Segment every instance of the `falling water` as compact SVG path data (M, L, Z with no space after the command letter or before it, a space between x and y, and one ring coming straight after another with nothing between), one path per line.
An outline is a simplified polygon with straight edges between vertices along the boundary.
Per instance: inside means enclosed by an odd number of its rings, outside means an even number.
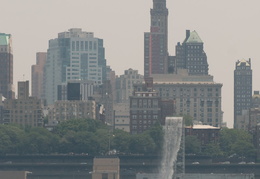
M183 118L181 117L167 117L165 122L164 133L165 131L164 138L163 152L162 154L163 158L162 159L160 171L159 176L158 178L165 179L172 179L174 172L174 165L176 161L177 157L177 154L179 150L181 141L182 133L182 124Z

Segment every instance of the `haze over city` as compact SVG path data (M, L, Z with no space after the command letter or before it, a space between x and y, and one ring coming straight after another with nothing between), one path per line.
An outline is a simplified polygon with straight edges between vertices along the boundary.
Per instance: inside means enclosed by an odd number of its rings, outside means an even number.
M95 36L104 39L104 45L106 52L107 64L115 71L117 75L121 75L123 71L130 68L136 69L143 75L143 55L144 47L143 38L144 32L149 32L150 22L150 14L149 10L152 6L152 0L141 1L137 0L128 1L122 0L107 1L103 0L97 0L93 1L89 0L76 0L72 1L68 0L25 0L23 1L15 0L1 2L2 9L0 12L2 18L0 32L12 34L14 54L14 85L17 86L17 81L22 80L30 80L31 65L35 64L36 56L36 52L46 52L48 47L48 40L56 38L58 33L65 31L71 28L81 28L85 31L94 32ZM209 74L214 75L214 82L223 83L222 94L222 109L224 113L223 121L228 123L228 127L233 127L233 72L235 68L235 62L240 59L252 58L253 80L253 90L260 90L260 83L256 81L260 73L257 69L260 64L259 44L260 36L259 34L260 28L256 18L260 16L259 6L260 2L256 0L242 0L238 1L232 0L226 1L222 0L216 1L196 0L198 1L186 0L174 0L166 2L169 10L169 29L168 50L170 55L175 55L175 46L177 42L182 42L185 38L185 29L196 30L204 43L204 49L208 57L209 69Z

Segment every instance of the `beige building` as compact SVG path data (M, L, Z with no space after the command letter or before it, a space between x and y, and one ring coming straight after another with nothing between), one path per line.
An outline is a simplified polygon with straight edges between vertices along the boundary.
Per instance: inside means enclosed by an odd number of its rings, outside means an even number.
M27 179L27 175L31 173L32 172L24 171L0 171L0 178L3 179Z
M127 102L129 103L129 96L132 96L133 92L134 89L133 84L137 84L145 82L144 81L144 79L143 75L138 74L138 70L128 69L129 70L125 70L124 74L116 78L116 102L120 103Z
M39 52L37 53L36 54L36 65L32 65L31 70L31 89L32 95L33 97L37 97L38 99L42 99L43 95L43 76L45 61L46 63L47 53L45 52Z
M222 122L222 118L221 97L221 92L222 84L213 82L213 76L208 75L194 76L188 75L187 71L183 69L178 69L178 74L153 74L153 89L159 92L159 96L163 99L171 99L175 101L176 107L176 115L187 114L192 116L195 121L199 121L204 124L211 125L217 127L221 127Z
M93 162L93 166L92 179L119 179L120 177L120 159L117 157L109 156L106 156L102 157L95 157Z
M96 105L95 101L91 100L85 101L77 100L71 101L67 100L63 100L61 101L56 101L53 106L49 106L48 117L48 124L51 126L55 125L60 122L66 121L67 120L78 119L82 119L86 118L91 119L96 119Z
M119 129L127 132L130 132L130 108L129 103L118 103L114 105L115 115L115 129Z
M4 102L4 113L3 122L4 124L13 123L18 124L24 126L32 126L36 127L43 126L43 116L42 105L41 100L36 98L37 97L29 97L29 84L28 80L23 82L18 82L18 99L6 99Z

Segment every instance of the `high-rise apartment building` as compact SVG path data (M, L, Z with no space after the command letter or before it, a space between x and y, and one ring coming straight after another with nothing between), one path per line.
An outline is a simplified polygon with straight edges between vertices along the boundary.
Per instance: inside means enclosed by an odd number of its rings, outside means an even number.
M37 53L36 54L36 65L32 65L31 70L31 89L32 95L33 97L37 97L39 99L43 99L43 78L44 66L46 62L47 57L47 53L45 52L39 52Z
M249 110L251 106L252 96L252 77L251 60L246 60L242 59L237 61L236 64L234 72L234 128L239 128L238 119L241 118L241 117L243 110Z
M0 33L0 77L0 94L1 92L3 96L8 99L12 99L16 96L15 95L13 87L13 58L12 43L12 39L10 34Z
M166 0L153 0L153 8L150 12L151 18L150 32L145 33L144 36L144 76L147 77L151 75L152 74L162 74L167 73L168 69L167 60L168 62L168 10L166 6Z
M106 69L105 50L103 46L103 40L98 38L94 37L94 33L90 32L85 32L78 28L73 28L66 32L59 33L57 38L49 41L49 45L47 59L45 66L44 77L44 86L45 90L44 93L47 104L53 104L56 99L57 101L57 86L70 80L89 80L94 81L97 85L101 85L106 79Z
M176 56L174 57L169 58L169 63L168 61L169 69L170 71L171 69L171 73L173 72L177 73L177 69L187 69L189 73L189 75L208 75L208 66L207 57L203 47L204 43L203 42L196 31L189 32L191 31L187 29L186 33L186 37L183 43L182 44L178 43L176 47Z

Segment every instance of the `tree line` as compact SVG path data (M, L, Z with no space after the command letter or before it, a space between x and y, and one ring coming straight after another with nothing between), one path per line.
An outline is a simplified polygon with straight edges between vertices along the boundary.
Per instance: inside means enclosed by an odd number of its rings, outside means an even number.
M44 128L36 127L27 127L23 128L15 125L0 125L0 155L11 154L23 155L26 154L67 154L72 153L77 154L100 155L105 155L109 153L109 150L114 151L118 154L141 154L158 155L162 151L163 141L163 128L158 124L141 134L132 135L121 130L114 130L100 121L89 119L78 119L76 120L68 120L57 125L51 132ZM196 154L213 156L228 156L234 154L245 156L256 156L256 150L252 142L252 136L245 131L232 129L223 128L220 132L220 139L218 143L211 143L203 147L196 136L186 136L185 141L185 146L186 154Z

